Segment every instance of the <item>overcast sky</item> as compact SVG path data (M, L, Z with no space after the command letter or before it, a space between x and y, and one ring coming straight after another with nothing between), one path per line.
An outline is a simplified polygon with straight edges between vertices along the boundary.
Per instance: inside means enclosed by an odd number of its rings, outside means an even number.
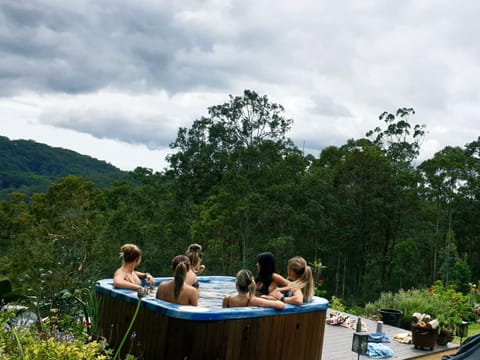
M317 157L324 146L343 145L349 139L363 137L367 131L381 124L377 116L384 111L395 112L398 107L413 107L417 113L409 119L412 124L426 124L427 133L422 149L421 159L429 158L446 146L463 146L480 136L480 122L477 115L480 102L480 2L461 0L357 0L268 1L188 0L169 1L151 0L120 1L116 0L0 0L0 135L15 139L30 139L53 146L67 148L108 162L124 170L132 170L139 165L159 172L168 165L165 159L179 127L190 127L195 119L207 114L208 107L226 102L229 95L242 95L244 89L253 90L284 106L288 117L293 118L294 124L289 136L296 145Z

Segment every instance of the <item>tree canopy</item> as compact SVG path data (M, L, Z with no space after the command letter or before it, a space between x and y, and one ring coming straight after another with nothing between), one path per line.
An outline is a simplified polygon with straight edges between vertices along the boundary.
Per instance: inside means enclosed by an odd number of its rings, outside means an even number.
M285 117L283 107L252 91L246 89L242 96L230 96L228 102L208 108L208 114L195 120L190 128L181 128L171 146L176 152L168 157L170 168L160 174L140 167L105 188L85 177L67 176L50 181L47 191L33 195L17 192L0 203L0 273L9 276L16 286L45 294L64 288L74 288L112 275L119 263L118 250L123 243L134 242L143 250L142 268L157 276L170 275L170 260L184 251L189 243L196 242L203 245L207 274L233 275L243 267L256 272L256 255L264 250L274 253L279 273L286 275L286 260L297 255L303 256L318 271L316 275L327 294L360 303L378 298L381 291L431 285L437 278L461 288L480 277L479 234L478 222L480 186L479 178L480 140L475 140L463 147L446 147L421 164L415 164L425 133L425 126L409 123L416 113L410 108L400 108L395 113L385 112L378 117L382 125L366 133L365 138L348 140L343 146L327 146L317 155L302 153L287 136L294 120Z

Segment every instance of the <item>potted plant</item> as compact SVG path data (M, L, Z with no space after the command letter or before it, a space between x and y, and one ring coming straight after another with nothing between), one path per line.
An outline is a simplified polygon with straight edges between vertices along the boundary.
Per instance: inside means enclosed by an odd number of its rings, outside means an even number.
M432 320L430 315L426 314L414 313L412 316L411 328L412 336L412 342L415 348L428 348L433 351L437 339L438 329L438 320Z
M462 319L457 316L446 317L442 314L437 315L437 319L439 322L439 331L437 339L437 345L447 345L447 343L452 341L454 337L454 330L457 324L461 323Z

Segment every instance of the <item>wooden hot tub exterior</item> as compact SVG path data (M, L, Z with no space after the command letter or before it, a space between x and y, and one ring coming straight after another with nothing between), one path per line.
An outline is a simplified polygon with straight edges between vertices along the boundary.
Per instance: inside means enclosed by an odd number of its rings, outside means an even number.
M301 306L288 305L281 311L266 308L250 307L229 309L183 306L167 303L152 297L143 297L138 315L127 340L122 349L122 358L128 353L146 360L155 359L209 359L247 360L252 359L321 359L326 315L328 304L326 299L315 297L312 302ZM111 278L97 282L96 293L99 300L99 325L104 336L114 349L118 346L128 327L138 303L137 292L113 288Z

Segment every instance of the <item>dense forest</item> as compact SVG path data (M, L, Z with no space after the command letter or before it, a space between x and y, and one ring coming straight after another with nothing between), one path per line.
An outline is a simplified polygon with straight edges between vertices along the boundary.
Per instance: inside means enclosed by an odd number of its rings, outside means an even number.
M358 304L378 298L381 291L426 287L438 279L461 290L468 290L468 283L480 279L480 223L475 220L480 212L480 139L475 140L462 147L446 147L427 160L418 164L417 158L426 133L425 126L412 123L416 114L410 107L380 114L378 127L367 131L364 138L348 140L344 145L324 148L318 156L303 153L287 136L294 120L285 117L283 107L252 91L247 90L240 96L231 96L226 103L210 107L207 115L195 120L190 128L180 128L170 147L176 152L168 157L169 168L161 173L139 168L105 188L81 176L65 176L51 183L45 192L32 194L13 192L0 205L0 273L9 277L18 290L48 297L63 289L88 287L98 279L111 277L120 262L118 255L120 245L127 242L137 243L144 252L140 268L158 276L170 275L170 260L193 242L203 244L206 275L219 274L234 275L241 267L256 271L256 255L264 250L275 254L278 272L285 274L287 260L294 255L304 256L318 272L328 298L333 295Z
M110 164L63 148L55 148L29 140L11 140L6 137L0 136L0 200L6 200L11 192L22 192L29 196L35 193L47 191L48 185L66 176L71 175L79 176L92 181L101 188L110 187L112 183L126 177L126 173Z

